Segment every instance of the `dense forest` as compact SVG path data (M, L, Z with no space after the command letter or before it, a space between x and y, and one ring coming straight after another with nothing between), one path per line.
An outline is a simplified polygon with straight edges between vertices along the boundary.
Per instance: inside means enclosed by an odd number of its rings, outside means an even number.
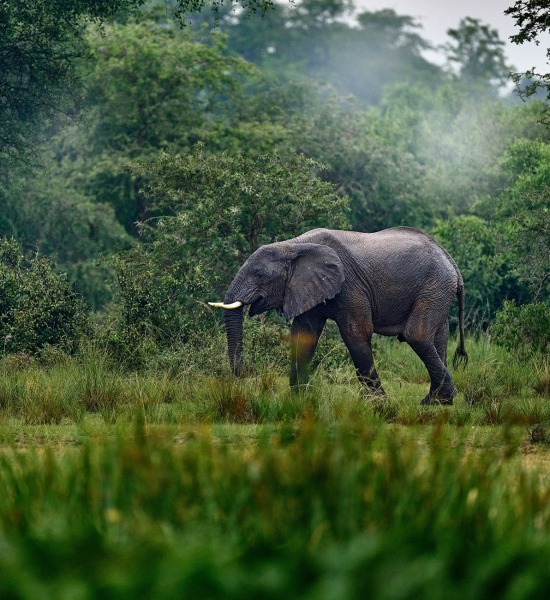
M466 313L469 330L488 331L500 344L547 352L550 327L550 136L543 78L515 76L527 99L510 90L509 66L498 31L468 16L447 33L443 67L424 58L429 45L416 18L387 10L358 12L350 0L304 0L294 3L250 2L246 8L220 3L213 12L202 2L24 0L0 5L0 326L1 352L39 354L52 346L71 353L82 339L95 338L132 365L153 354L184 346L220 325L220 316L205 303L221 296L239 265L257 247L321 226L370 232L398 225L421 227L439 240L454 257L463 274L467 290ZM525 26L517 35L533 35L521 2L508 10Z
M437 63L417 19L393 10L360 10L349 0L0 0L0 599L286 599L463 600L485 598L536 600L550 595L550 163L550 73L515 73L496 29L468 15L449 30ZM371 289L356 312L344 283L361 274L351 252L339 255L314 234L295 246L278 244L294 261L281 267L272 244L262 250L267 266L245 263L260 281L258 298L225 291L248 256L261 246L320 227L371 232L402 225L423 228L455 258L465 280L465 312L460 280L451 262L443 263L448 287L438 286L438 263L415 269L414 237L433 260L442 250L410 229L364 238L399 238L384 265L360 254L372 272L399 271L382 303L392 309L402 304L397 287L417 301L407 315L429 314L429 300L458 295L450 320L456 359L446 369L448 328L442 317L432 336L423 316L393 337L366 338ZM550 0L509 0L516 42L536 41L550 29ZM261 310L280 306L261 293L272 274L283 293L282 316ZM316 287L327 290L315 306L288 299ZM417 294L419 273L427 273L426 294ZM341 319L328 323L315 349L325 316ZM256 318L243 320L241 301ZM208 305L221 299L233 312ZM362 291L374 283L362 276ZM332 237L355 238L348 230Z

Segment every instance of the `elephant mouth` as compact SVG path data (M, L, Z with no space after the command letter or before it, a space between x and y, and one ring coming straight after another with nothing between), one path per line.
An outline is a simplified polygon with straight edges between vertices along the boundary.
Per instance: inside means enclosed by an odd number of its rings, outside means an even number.
M264 293L260 293L252 296L246 297L242 300L237 300L231 303L213 302L208 302L211 306L223 308L232 310L237 308L249 306L249 316L251 317L262 313L274 307L273 303L270 303L268 294Z
M251 317L260 314L264 312L270 308L267 296L262 294L261 295L251 302L250 301L249 316Z

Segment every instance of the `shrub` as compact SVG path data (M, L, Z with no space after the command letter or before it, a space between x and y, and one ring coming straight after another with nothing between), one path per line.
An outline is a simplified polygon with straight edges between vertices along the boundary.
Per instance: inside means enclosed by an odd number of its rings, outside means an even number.
M89 323L87 312L84 304L80 298L72 289L64 275L56 273L50 261L37 255L27 260L23 256L21 249L15 240L0 238L0 340L2 344L0 352L4 354L19 353L35 354L49 346L55 346L65 351L74 351L82 334L88 329Z
M496 323L490 328L496 342L510 350L519 351L529 354L534 353L544 354L548 352L550 341L550 304L543 302L534 303L517 306L514 301L505 301L502 310L497 313Z
M466 305L466 321L469 326L485 328L494 315L501 301L501 289L506 286L506 278L505 259L497 249L495 230L491 225L479 217L470 215L463 215L453 217L447 220L438 222L432 233L436 238L453 257L461 271L465 285L467 298Z
M220 297L244 260L261 245L298 235L316 226L346 227L347 199L338 195L334 186L314 176L323 166L301 155L265 155L252 158L241 155L232 156L224 153L214 156L207 154L203 146L199 145L187 155L162 154L155 162L137 162L132 165L132 173L145 183L143 198L155 215L139 224L142 243L113 260L118 286L114 296L119 308L119 340L132 350L145 333L158 348L169 348L211 328L222 316L208 308L205 300Z

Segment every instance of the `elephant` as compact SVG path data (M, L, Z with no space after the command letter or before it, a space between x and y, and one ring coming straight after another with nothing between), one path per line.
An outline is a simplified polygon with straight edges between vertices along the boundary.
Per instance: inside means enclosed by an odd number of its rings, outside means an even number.
M416 228L401 226L372 233L325 229L315 229L291 239L261 246L243 263L226 292L223 302L210 302L212 306L223 308L230 366L235 375L241 374L243 308L249 305L249 315L254 316L274 308L291 321L290 350L291 361L290 384L292 388L307 383L309 366L327 319L335 321L354 364L358 378L368 392L385 395L374 364L371 342L373 333L396 337L399 341L408 343L426 366L430 379L430 389L421 404L452 404L457 391L447 365L447 346L449 334L448 314L454 297L458 296L459 342L452 364L467 363L464 336L464 282L456 263L447 251L429 235Z

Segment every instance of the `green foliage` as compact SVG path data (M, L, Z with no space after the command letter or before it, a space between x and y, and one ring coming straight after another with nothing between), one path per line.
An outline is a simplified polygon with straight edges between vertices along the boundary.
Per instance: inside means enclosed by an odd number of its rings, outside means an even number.
M294 426L272 426L256 432L257 439L215 434L209 429L192 429L152 430L150 434L137 422L134 435L81 436L72 451L58 452L53 448L6 449L0 456L0 516L2 545L0 595L19 598L88 596L156 598L209 597L235 599L269 597L362 598L369 589L369 597L386 600L398 597L447 598L488 597L505 588L510 599L544 597L549 584L547 565L550 554L548 496L541 466L527 468L522 462L512 434L492 435L492 445L472 450L461 435L440 425L425 432L420 445L418 433L349 418L329 427L304 418Z
M509 38L516 44L522 44L526 42L534 42L539 45L539 38L550 30L550 11L546 0L516 0L513 5L507 8L504 12L513 18L519 31ZM523 73L513 74L517 89L521 95L528 97L537 93L539 88L545 89L547 96L550 92L550 74L546 73L540 74L531 69ZM547 57L550 51L548 48L546 52ZM528 85L523 85L526 79Z
M459 77L468 83L480 86L501 85L506 81L511 68L506 62L504 51L505 42L499 39L498 30L491 28L477 19L467 17L462 19L457 29L449 29L447 33L452 40L446 47L448 60L457 66Z
M345 227L346 198L338 195L331 184L322 181L314 175L323 171L323 165L296 153L264 155L251 158L243 155L209 154L199 145L188 155L172 155L164 153L152 163L134 162L133 172L149 183L144 192L154 210L163 212L165 216L154 218L143 225L144 233L158 231L174 245L190 248L195 256L212 259L219 254L242 261L261 245L295 236L316 226Z
M93 143L99 150L121 152L132 158L151 149L173 144L185 149L199 134L212 117L220 123L230 118L242 81L253 73L252 67L241 59L224 56L225 42L223 36L212 36L205 44L192 40L189 32L182 32L172 23L158 24L146 21L124 25L110 25L89 32L88 39L94 51L93 71L88 74L89 100L93 108Z
M292 237L317 226L345 227L347 199L336 194L333 186L315 177L313 173L322 171L322 165L301 155L291 153L256 156L251 158L241 155L209 154L199 145L188 155L172 155L164 153L154 162L136 162L132 169L133 173L149 183L144 192L148 202L156 212L162 214L143 223L140 227L145 239L153 242L152 248L165 264L173 264L178 271L189 274L188 280L198 267L213 289L220 292L228 282L228 278L248 256L261 245Z
M44 129L50 118L57 117L75 109L82 90L82 80L77 68L80 61L89 54L83 33L87 22L103 23L114 17L126 17L144 4L146 0L18 0L18 2L1 2L0 7L0 26L2 33L0 44L0 154L11 151L28 152L37 132ZM184 24L186 12L199 12L208 5L216 15L222 2L201 0L178 0L173 8L174 15ZM246 14L260 12L263 16L273 5L272 0L248 0L244 2L228 2L232 5L240 5Z
M541 105L505 106L500 99L487 97L474 98L467 89L448 84L439 87L434 91L423 88L400 85L391 89L380 104L380 117L387 131L391 132L389 139L400 158L409 155L409 161L416 165L415 191L420 203L424 203L436 211L435 216L445 218L450 215L468 213L486 196L496 197L501 191L504 184L498 177L501 161L511 141L517 137L539 138L545 134L540 127Z
M501 310L497 313L495 322L490 328L496 342L514 352L522 354L536 353L545 354L550 350L550 305L545 302L541 302L516 306L515 301L505 301Z
M85 66L87 74L87 127L71 137L65 135L59 152L64 169L81 189L114 207L117 218L129 232L135 233L134 222L143 217L147 207L139 203L138 184L123 169L128 160L155 156L161 149L170 146L187 151L198 139L223 137L223 132L234 125L237 115L235 106L240 100L242 82L253 75L251 67L241 59L224 55L224 39L220 36L212 36L204 43L193 41L189 33L180 31L175 24L146 21L141 23L117 24L89 30L88 40L94 51L94 59Z
M511 145L503 161L502 169L509 179L509 188L501 195L497 214L506 224L506 243L512 254L512 262L524 280L530 283L535 297L544 300L550 300L550 195L549 191L550 177L550 145L541 141L523 140L516 140Z
M308 106L292 119L288 126L292 133L292 137L297 149L327 166L320 176L333 184L350 198L350 218L352 230L373 231L406 223L412 226L425 226L437 208L421 197L422 168L411 153L403 150L396 139L396 130L390 122L377 118L376 114L361 110L356 102L332 96L325 102Z
M149 333L157 344L170 345L200 330L211 317L204 302L209 297L220 297L243 261L262 244L292 237L316 226L346 227L346 199L336 194L333 186L318 179L312 173L321 169L321 165L300 155L293 154L247 157L242 155L208 154L202 146L198 146L187 155L162 153L155 162L133 162L132 173L141 180L149 182L143 193L147 203L157 215L139 224L143 243L115 261L118 283L118 293L124 336L133 340L131 347L135 347L136 337Z
M26 256L38 252L52 260L57 269L64 271L75 289L95 311L105 307L111 296L108 283L112 277L106 265L101 262L102 257L116 249L128 247L131 240L117 220L111 207L83 194L81 190L66 180L55 163L46 155L40 155L42 162L41 166L19 165L11 169L4 179L0 179L0 199L3 209L0 219L0 236L16 238L26 252Z
M0 239L0 338L2 342L2 354L21 352L35 354L49 346L55 346L67 351L75 350L83 333L88 330L88 317L82 301L72 290L65 276L57 274L48 260L37 256L25 261L20 248L14 240Z
M113 301L112 321L102 335L110 353L120 363L130 367L143 367L158 351L159 347L170 348L176 350L182 343L187 342L192 331L197 334L200 330L199 324L206 313L205 308L195 307L188 295L195 294L200 297L208 293L201 279L199 272L188 274L186 279L181 279L181 270L177 266L171 267L164 262L158 263L140 246L123 254L112 257L110 263L115 273L115 285Z
M142 0L21 0L17 2L1 2L0 7L0 27L2 34L0 41L0 153L9 151L28 152L38 130L43 130L48 119L74 109L81 82L76 70L77 62L88 53L82 35L84 21L91 20L101 21L132 5L139 4Z
M481 218L471 215L464 215L451 218L445 221L439 221L432 232L439 241L455 260L463 276L466 292L466 321L469 326L487 326L488 322L492 319L502 300L503 287L507 277L505 260L498 250L496 243L496 237L494 229Z
M323 2L315 1L300 2L294 6L281 3L268 13L261 24L239 15L229 14L218 24L228 35L228 45L230 49L258 65L262 71L282 82L312 80L330 85L344 96L351 93L356 97L360 106L376 104L386 88L400 81L415 82L432 87L444 78L443 70L423 58L422 53L430 44L416 32L420 27L413 17L398 14L391 9L357 14L353 2L332 0ZM350 16L355 19L352 26Z

